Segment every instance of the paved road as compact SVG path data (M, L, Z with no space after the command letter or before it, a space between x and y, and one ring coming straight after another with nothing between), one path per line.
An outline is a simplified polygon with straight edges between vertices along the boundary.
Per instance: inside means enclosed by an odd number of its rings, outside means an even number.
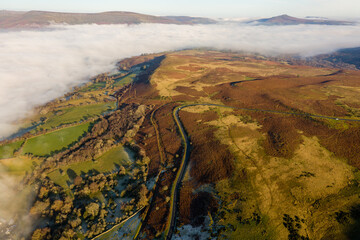
M170 240L176 225L176 203L178 199L178 195L180 188L181 183L185 173L187 165L189 161L190 151L189 147L190 143L189 139L182 124L178 114L181 110L187 107L198 106L210 106L226 108L241 110L250 111L255 111L269 113L283 114L299 116L312 117L319 118L336 120L341 121L353 121L360 122L360 119L349 119L334 117L327 116L315 115L304 113L283 112L279 111L271 110L253 109L249 108L241 108L223 105L218 104L204 103L197 104L190 104L181 106L176 108L173 112L173 116L180 132L184 143L184 153L182 159L182 161L171 190L170 211L170 217L168 218L167 227L165 231L165 239Z
M185 173L189 158L190 153L190 149L189 148L190 142L188 137L180 120L178 113L182 108L186 107L188 106L180 106L182 107L177 107L173 112L173 116L180 132L184 143L184 151L182 159L181 164L178 171L173 185L172 186L171 192L170 207L170 217L168 218L167 227L165 231L165 238L166 240L170 240L174 229L175 228L176 216L176 204L178 197L178 191L179 191L182 180Z

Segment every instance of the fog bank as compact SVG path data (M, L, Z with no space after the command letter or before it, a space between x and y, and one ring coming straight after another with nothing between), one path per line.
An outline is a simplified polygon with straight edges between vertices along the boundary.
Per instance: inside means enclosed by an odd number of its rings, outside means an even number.
M8 175L0 166L0 231L0 239L21 239L21 237L28 235L31 230L31 219L28 213L29 208L29 204L32 202L33 196L32 192L30 188L25 188L20 191L20 180Z
M341 48L360 46L360 26L327 26L321 25L275 26L252 26L233 23L223 23L216 25L197 25L193 26L154 24L128 25L109 25L53 26L45 30L0 32L0 138L8 135L16 131L17 127L13 122L24 117L35 106L43 104L69 91L72 87L85 82L90 77L102 72L112 70L117 60L143 53L151 53L197 47L209 47L213 48L252 51L267 54L299 54L303 56L310 56L323 53L328 53Z

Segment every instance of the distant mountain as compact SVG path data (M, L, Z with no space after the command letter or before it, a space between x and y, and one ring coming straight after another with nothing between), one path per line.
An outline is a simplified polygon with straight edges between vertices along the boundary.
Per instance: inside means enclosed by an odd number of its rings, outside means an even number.
M58 12L36 11L23 12L7 11L0 11L0 28L16 28L39 27L50 25L51 23L75 25L78 24L128 24L151 23L176 24L206 24L215 23L215 21L207 18L185 17L163 17L141 14L130 12L123 12L119 11L98 13L64 13Z
M355 23L346 21L341 21L322 19L307 19L297 18L286 15L275 16L277 17L260 19L248 22L251 23L262 25L291 25L308 24L329 25L351 25Z
M184 23L199 24L212 24L216 23L216 21L212 19L206 18L197 17L181 16L166 16L165 18L176 21Z

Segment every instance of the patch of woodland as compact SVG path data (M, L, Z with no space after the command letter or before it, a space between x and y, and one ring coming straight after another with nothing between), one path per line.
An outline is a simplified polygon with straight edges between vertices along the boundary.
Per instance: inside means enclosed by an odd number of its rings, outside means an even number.
M160 158L159 151L157 145L157 141L155 131L152 125L150 119L150 115L152 114L147 114L143 123L141 127L137 133L134 138L134 140L141 148L145 150L147 155L151 160L149 164L149 177L152 177L157 175L159 170L160 164Z
M69 169L67 173L70 177L69 190L66 191L46 177L38 180L38 189L35 201L30 211L31 215L37 224L32 235L32 239L77 239L78 234L82 235L87 238L91 238L105 231L126 218L142 207L148 205L148 190L145 185L146 177L146 168L141 167L146 165L145 158L141 158L136 165L126 169L121 165L117 171L109 173L100 173L95 170L79 175ZM103 201L99 201L98 195L103 196ZM67 191L71 191L70 195Z
M85 136L72 146L67 149L48 158L41 164L39 169L31 173L31 175L25 178L25 182L31 181L40 176L42 172L53 169L54 166L64 166L71 163L83 162L84 161L93 160L107 151L121 143L122 144L130 139L125 134L135 135L144 118L148 109L146 106L139 106L135 104L131 104L127 105L124 105L118 110L109 115L100 118L93 126L91 130Z

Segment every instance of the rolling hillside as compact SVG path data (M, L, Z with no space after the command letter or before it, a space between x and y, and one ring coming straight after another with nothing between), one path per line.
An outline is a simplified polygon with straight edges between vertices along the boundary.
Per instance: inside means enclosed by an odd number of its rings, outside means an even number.
M297 18L284 14L285 15L275 16L275 17L259 19L254 21L249 22L249 23L253 23L261 25L291 25L308 24L329 25L352 25L353 23L354 22L342 21L331 20L319 19L307 19Z
M128 24L151 23L174 24L207 24L214 23L215 21L207 18L185 17L164 17L148 15L130 12L117 11L97 13L66 13L58 12L36 11L23 12L7 11L0 11L0 28L14 28L37 27L45 26L54 23L60 24L62 23L71 25L82 24Z

